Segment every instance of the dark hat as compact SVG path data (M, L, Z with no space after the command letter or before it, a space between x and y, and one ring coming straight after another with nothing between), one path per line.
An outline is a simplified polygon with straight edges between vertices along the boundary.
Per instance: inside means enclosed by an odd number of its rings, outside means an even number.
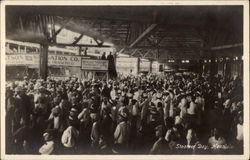
M125 112L120 112L119 115L123 120L127 120L128 118L128 114Z
M152 89L148 87L146 90L146 92L148 92L152 91Z
M123 90L124 92L128 92L128 88L126 87L124 87Z
M169 95L169 93L166 89L164 92L163 90L163 95Z
M78 96L77 95L77 92L73 92L72 95L74 97Z
M151 107L150 110L150 114L155 115L159 114L158 113L157 108L155 107Z
M90 106L90 113L98 113L98 106L93 104Z
M156 105L152 102L150 102L150 106L154 106Z
M115 99L119 99L119 95L118 97L116 94Z
M132 104L136 104L137 100L136 99L132 99Z
M56 129L46 129L43 135L44 138L46 135L49 135L53 137L56 135L57 131Z
M166 130L164 126L162 125L157 125L159 126L155 127L155 130L158 131L162 132L164 134Z
M116 86L115 85L114 90L118 90L119 88L120 87Z
M95 82L96 83L92 83L91 86L94 87L98 88L99 84Z
M88 107L88 102L83 102L82 105L83 109L84 108Z
M45 87L41 86L38 88L38 92L41 93L48 93L49 92Z
M128 116L129 112L127 108L123 108L120 112L119 115L123 120L127 120L128 118Z
M71 108L70 112L75 114L79 112L78 111L76 108Z
M111 108L110 107L105 107L103 110L106 114L110 114L111 112Z
M142 90L145 90L146 88L143 84L141 87Z
M57 106L53 108L51 112L54 114L59 114L60 112L60 108Z

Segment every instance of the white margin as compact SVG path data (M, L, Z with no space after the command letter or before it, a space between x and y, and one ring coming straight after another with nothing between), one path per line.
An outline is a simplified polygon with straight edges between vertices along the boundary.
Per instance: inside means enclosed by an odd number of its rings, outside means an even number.
M249 97L249 36L249 3L247 0L243 1L184 1L95 1L54 1L33 1L5 1L1 2L1 48L1 92L1 148L1 159L6 160L15 160L13 159L22 160L42 160L46 159L53 160L57 159L64 160L83 160L81 159L88 160L101 159L105 160L112 159L123 160L127 159L146 160L179 159L185 160L188 159L210 159L208 160L219 159L221 160L230 159L234 160L239 159L244 160L249 158ZM243 79L244 87L244 155L123 155L84 155L51 155L47 156L43 155L5 155L5 114L5 49L5 5L52 5L56 6L65 5L91 5L95 6L104 5L118 5L116 6L125 5L131 6L136 5L150 5L154 6L159 5L167 5L171 6L178 5L244 5L243 13L244 11L244 28L243 35L244 43L243 47L244 81Z

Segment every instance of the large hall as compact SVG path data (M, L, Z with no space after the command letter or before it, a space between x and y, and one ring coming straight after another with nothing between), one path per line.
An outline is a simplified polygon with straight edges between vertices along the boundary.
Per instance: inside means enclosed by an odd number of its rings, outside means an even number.
M167 155L246 155L245 135L246 111L245 106L249 102L245 98L244 70L245 61L248 56L245 47L246 43L244 25L248 22L244 20L244 10L246 6L242 4L228 5L216 4L200 5L182 5L178 4L154 5L75 5L72 1L72 5L57 4L48 5L5 5L5 32L4 46L1 53L4 57L5 85L1 85L4 92L4 105L1 109L4 113L4 154L10 155Z

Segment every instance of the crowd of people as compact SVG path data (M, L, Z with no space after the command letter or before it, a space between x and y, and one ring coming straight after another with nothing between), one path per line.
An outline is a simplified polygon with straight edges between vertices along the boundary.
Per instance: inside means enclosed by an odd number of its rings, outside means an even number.
M226 154L243 152L243 81L238 77L230 79L220 76L213 76L191 73L187 74L171 74L161 75L127 76L119 77L115 80L102 81L98 80L85 81L77 79L59 80L24 79L23 81L13 82L8 82L6 86L6 154Z

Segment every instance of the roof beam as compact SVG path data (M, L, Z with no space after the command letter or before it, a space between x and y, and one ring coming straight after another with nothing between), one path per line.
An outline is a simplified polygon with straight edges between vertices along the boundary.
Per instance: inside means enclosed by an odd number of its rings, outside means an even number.
M83 36L83 34L81 34L72 44L74 45L78 43L81 39Z
M99 42L98 41L96 38L93 38L95 42L96 42L98 46L103 46L104 41L103 43L103 41Z
M148 58L146 57L151 51L151 49L147 49L149 50L144 54L142 58Z
M211 47L211 50L216 50L227 49L232 48L239 47L243 46L243 43L237 43L235 44L225 45L219 46Z
M133 48L144 49L164 49L168 50L169 48L169 50L174 49L178 49L178 50L182 49L183 50L188 50L186 49L191 50L189 47L184 47L186 46L181 47L175 46L155 46L157 47L149 46L137 46ZM206 48L194 47L192 47L192 50L198 51L199 50L206 50Z
M138 43L149 34L156 28L157 24L152 24L140 35L139 36L129 47L130 48L134 47L137 43Z
M117 56L118 55L124 51L125 49L126 48L122 48L121 50L117 52Z
M52 36L51 38L52 40L55 39L56 41L56 37L62 30L63 28L64 30L65 26L74 18L70 18L69 20L64 21L63 25L56 31L55 32ZM54 23L54 25L55 25L55 24Z
M132 56L133 56L137 53L138 49L136 49L129 55Z
M79 44L73 44L59 43L51 43L48 45L57 46L67 46L82 47L92 47L107 48L111 47L113 46L105 45L93 45Z

